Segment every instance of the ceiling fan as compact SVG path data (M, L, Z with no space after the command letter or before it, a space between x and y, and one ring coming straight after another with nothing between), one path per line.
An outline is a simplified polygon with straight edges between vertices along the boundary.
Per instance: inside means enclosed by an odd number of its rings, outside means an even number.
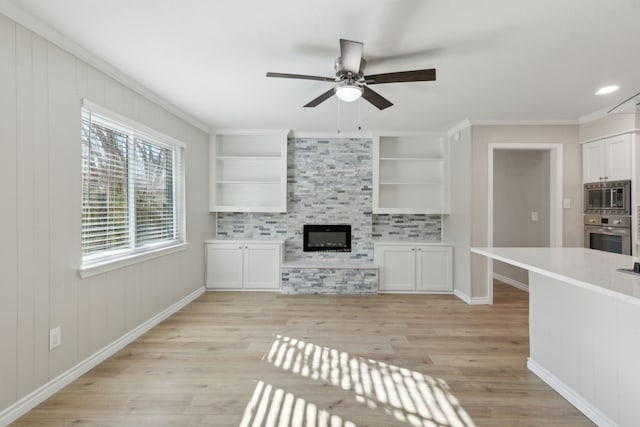
M393 105L390 101L371 89L369 85L388 83L424 81L436 81L436 69L428 69L387 73L371 75L364 75L366 62L362 55L363 43L344 39L340 39L340 56L335 61L335 77L327 77L281 73L267 72L266 76L271 77L316 80L337 83L334 87L307 103L304 107L315 107L335 94L341 100L347 102L355 101L361 96L380 110L383 110Z

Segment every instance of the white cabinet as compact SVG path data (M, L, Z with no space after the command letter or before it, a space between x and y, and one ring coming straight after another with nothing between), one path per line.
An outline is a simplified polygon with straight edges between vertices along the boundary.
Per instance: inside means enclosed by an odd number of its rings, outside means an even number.
M385 292L449 292L453 291L452 272L452 247L444 245L403 243L381 243L375 242L375 258L379 268L379 290Z
M229 131L212 136L210 142L210 191L209 210L213 212L286 212L287 184L287 138L289 131Z
M415 135L394 136L380 135L374 136L373 156L373 213L388 214L426 214L449 213L449 153L448 144L441 134Z
M605 181L630 180L632 173L632 152L631 139L629 134L623 134L623 135L612 137L597 141L583 144L583 183Z
M206 288L211 289L238 290L242 289L255 290L278 290L280 281L279 272L282 259L282 241L207 241L206 246Z

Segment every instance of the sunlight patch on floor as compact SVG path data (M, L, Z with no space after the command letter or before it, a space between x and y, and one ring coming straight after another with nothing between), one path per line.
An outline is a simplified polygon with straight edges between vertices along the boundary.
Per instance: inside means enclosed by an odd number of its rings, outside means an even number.
M286 371L317 381L323 381L347 391L354 391L356 400L373 409L379 407L396 419L413 426L428 427L474 427L475 425L456 397L449 390L448 384L442 379L429 376L404 368L378 361L353 356L343 351L317 345L293 338L277 335L266 356L268 362Z
M323 409L319 409L316 405L274 386L258 381L252 397L248 404L239 427L357 427L353 422L345 421L340 417Z

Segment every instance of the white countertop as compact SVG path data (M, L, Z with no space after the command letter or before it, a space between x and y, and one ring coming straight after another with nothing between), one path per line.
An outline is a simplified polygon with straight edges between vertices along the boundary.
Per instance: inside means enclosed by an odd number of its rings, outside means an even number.
M211 239L205 240L204 244L217 243L222 243L245 244L282 244L285 242L282 240L261 240L239 239L231 239L233 238L225 239L217 238L215 239Z
M403 245L410 246L420 244L420 245L437 246L454 246L454 244L450 242L428 240L430 241L412 240L374 240L374 245Z
M640 275L618 272L618 268L632 269L634 262L640 259L625 255L583 248L529 248L495 247L493 248L471 248L472 252L559 280L596 291L640 304Z
M351 263L347 262L342 262L334 263L330 261L300 260L288 262L281 264L281 268L286 269L379 269L378 265L372 262L367 263L359 262L360 263L355 262Z

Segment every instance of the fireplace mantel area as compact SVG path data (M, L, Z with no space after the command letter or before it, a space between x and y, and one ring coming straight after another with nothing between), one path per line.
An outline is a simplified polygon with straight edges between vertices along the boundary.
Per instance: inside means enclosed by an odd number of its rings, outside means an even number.
M395 241L438 242L441 238L441 215L378 215L372 213L373 181L373 142L371 138L289 138L287 146L287 211L283 213L243 212L216 212L216 240L233 241L282 241L281 263L279 267L280 291L287 294L340 294L373 295L379 293L379 266L375 263L374 241ZM339 236L338 228L321 233L322 226L348 226L349 233L336 241L326 238ZM308 249L315 237L315 250ZM305 237L305 228L312 230Z

